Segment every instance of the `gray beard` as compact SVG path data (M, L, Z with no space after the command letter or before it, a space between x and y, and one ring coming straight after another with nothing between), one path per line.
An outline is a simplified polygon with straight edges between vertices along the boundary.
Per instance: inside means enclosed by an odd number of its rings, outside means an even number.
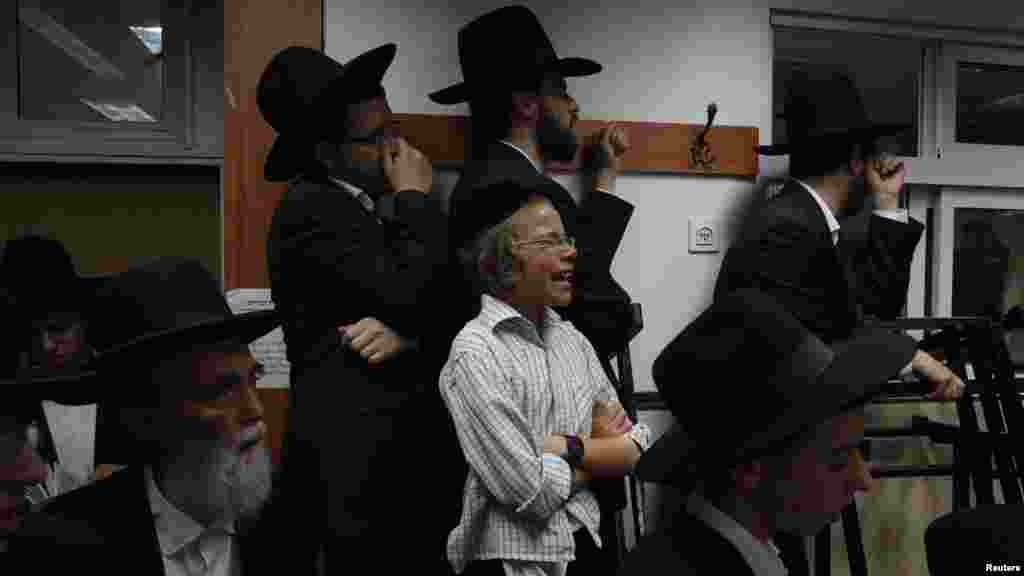
M205 448L186 451L173 462L164 463L161 490L170 502L201 524L207 525L220 521L232 521L256 516L269 497L272 481L272 473L269 452L262 443L250 450L248 461L243 461L237 450L219 444Z

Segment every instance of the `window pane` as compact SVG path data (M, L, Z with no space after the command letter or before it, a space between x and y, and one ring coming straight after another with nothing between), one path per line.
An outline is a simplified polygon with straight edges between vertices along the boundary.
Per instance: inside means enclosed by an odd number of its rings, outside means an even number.
M781 118L790 74L798 67L827 67L848 74L857 86L870 119L876 122L908 124L914 127L900 135L882 139L879 143L883 150L902 156L916 156L918 152L918 132L919 78L921 73L923 48L920 41L909 39L898 39L859 33L777 28L774 32L773 90L774 121L773 126L773 140L777 143L786 143L785 121Z
M1024 210L1003 210L972 208L958 208L954 214L955 239L954 245L952 314L1001 318L1013 306L1024 304ZM1024 332L1011 335L1011 352L1016 363L1024 364Z
M19 114L22 119L81 122L158 122L163 114L164 86L163 31L161 15L161 0L91 0L87 2L69 2L58 0L18 0Z
M957 142L991 145L1024 146L1024 93L1024 66L1012 66L988 63L958 62L956 86L956 138Z

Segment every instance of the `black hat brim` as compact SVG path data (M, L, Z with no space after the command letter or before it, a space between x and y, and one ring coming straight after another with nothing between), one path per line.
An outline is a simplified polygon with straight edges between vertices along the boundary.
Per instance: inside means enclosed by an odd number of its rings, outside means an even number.
M573 57L558 59L553 67L564 77L580 77L594 75L602 71L602 65L590 59ZM435 103L443 105L452 105L470 101L472 94L472 86L466 82L461 82L427 95Z
M734 465L781 448L797 436L834 417L865 404L880 393L888 379L894 376L911 361L915 350L914 341L906 336L876 330L834 347L834 361L807 387L802 403L778 418L776 429L757 431L745 446L736 447L732 454L716 461L718 465ZM676 423L645 452L638 463L635 472L636 477L645 482L668 484L685 489L693 488L700 477L704 463L699 460L697 441L686 432L684 423Z
M145 383L126 379L118 371L119 367L129 364L134 366L166 357L170 354L230 342L247 344L265 335L280 325L280 317L273 309L235 315L229 318L199 320L177 329L150 333L112 349L98 353L95 359L81 370L64 374L28 375L24 378L0 380L0 390L21 399L48 400L67 405L78 405L102 402L117 404L122 401L131 402L139 398L156 396L145 389Z
M868 127L839 133L819 135L808 138L801 143L791 143L777 144L755 147L758 154L768 156L780 156L789 155L798 150L805 149L812 149L825 141L838 141L861 142L872 141L879 138L900 134L912 129L914 125L906 124L884 123L886 124L873 124Z

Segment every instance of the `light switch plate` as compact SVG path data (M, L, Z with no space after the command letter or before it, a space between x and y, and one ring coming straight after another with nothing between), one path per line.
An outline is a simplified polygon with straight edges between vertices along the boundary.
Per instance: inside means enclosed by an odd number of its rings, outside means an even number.
M712 219L694 218L689 218L689 250L691 253L710 252L718 252L720 243L719 238L721 232L717 222Z

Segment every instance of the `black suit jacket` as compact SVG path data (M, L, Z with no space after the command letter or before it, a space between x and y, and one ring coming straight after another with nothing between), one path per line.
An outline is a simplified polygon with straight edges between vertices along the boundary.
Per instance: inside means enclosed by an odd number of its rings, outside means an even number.
M406 190L395 195L395 219L381 222L345 190L328 180L300 179L289 186L274 214L267 245L272 294L276 307L284 313L284 335L292 368L289 414L279 474L265 517L278 532L277 540L291 543L290 552L277 567L272 560L261 566L269 575L277 569L311 574L321 547L326 548L328 570L336 570L358 552L394 547L392 539L405 526L418 526L421 540L431 539L430 559L410 546L398 546L420 565L435 558L440 565L444 558L444 536L455 524L440 521L436 491L447 489L443 475L430 475L410 488L420 458L434 455L433 469L444 469L460 456L454 429L436 386L448 349L437 333L448 299L442 292L447 262L447 222L438 204L420 192ZM374 367L342 344L336 327L373 316L403 336L419 340L420 346ZM408 506L419 504L419 521L413 521Z
M587 191L579 205L559 183L537 170L523 154L505 143L495 141L487 149L485 157L468 161L451 195L448 208L452 246L451 262L458 263L456 239L466 238L465 224L461 216L462 206L472 198L479 189L501 180L516 180L546 192L559 212L567 234L577 240L576 285L573 303L565 310L560 311L588 338L602 357L621 351L632 320L629 295L611 276L610 268L634 208L631 204L616 196L594 190ZM462 282L460 290L464 304L448 329L450 339L479 312L479 304L467 282ZM460 268L453 276L462 275Z
M643 537L633 549L626 554L624 562L617 573L621 576L663 576L706 576L724 574L732 576L754 576L754 571L746 562L732 543L697 518L685 513L676 518L671 529Z
M165 574L162 555L148 498L148 493L143 466L132 466L119 471L107 478L55 498L46 506L44 511L26 519L22 531L11 542L10 551L19 561L23 558L33 563L44 562L43 567L74 566L75 572L109 572L114 565L114 571L148 576ZM252 545L248 534L253 523L239 523L237 529L242 574L248 574L258 560L253 554L260 553L261 547ZM58 518L67 526L88 529L89 538L62 538L55 544L47 518ZM54 569L52 573L65 573Z
M909 269L914 249L923 229L917 221L905 224L874 215L856 217L841 224L839 249L833 245L825 216L812 196L796 182L789 182L778 196L755 205L722 262L715 288L715 299L741 288L758 288L774 296L813 332L827 343L847 338L863 323L866 314L886 318L896 317L903 306L909 281Z

